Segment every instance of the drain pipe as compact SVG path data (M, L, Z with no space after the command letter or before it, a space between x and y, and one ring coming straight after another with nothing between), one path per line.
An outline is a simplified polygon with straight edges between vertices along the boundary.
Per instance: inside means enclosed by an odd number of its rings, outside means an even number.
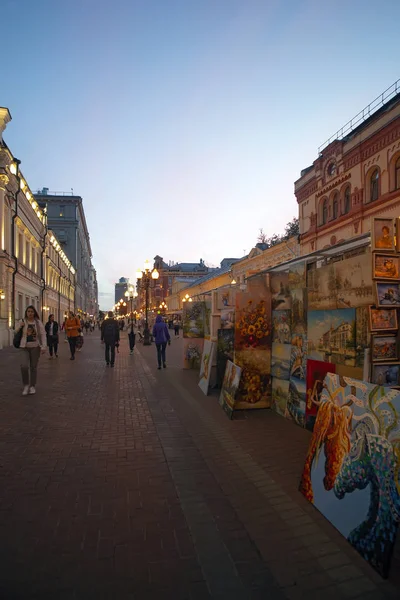
M43 239L42 249L41 268L41 275L42 287L41 291L42 323L44 319L44 295L46 287L45 275L44 270L44 264L46 248L46 243L48 230L47 223L47 214L43 213L45 214L45 231Z
M12 218L12 228L11 233L12 237L11 239L12 257L14 261L14 266L12 274L12 305L13 309L12 316L12 328L15 329L16 295L15 285L15 281L16 275L18 271L18 259L16 255L16 237L15 232L16 224L16 220L18 216L18 197L21 190L20 187L19 166L21 161L15 158L14 157L14 162L16 170L15 176L17 180L18 186L14 199L15 203L15 209L14 214Z

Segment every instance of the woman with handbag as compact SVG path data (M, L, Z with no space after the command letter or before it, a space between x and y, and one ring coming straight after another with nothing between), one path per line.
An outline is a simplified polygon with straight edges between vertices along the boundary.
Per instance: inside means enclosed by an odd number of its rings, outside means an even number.
M77 341L80 335L81 329L81 325L80 320L76 317L72 311L71 311L65 325L65 328L67 332L68 340L70 346L70 350L71 354L70 360L75 360L75 351L77 347Z
M36 390L35 388L37 379L37 367L40 355L46 351L46 333L44 327L34 306L30 305L25 312L25 318L20 322L19 327L14 336L14 346L20 348L21 352L21 374L24 387L22 393L24 396L30 394L35 394Z
M54 316L52 313L49 317L48 321L45 326L45 329L47 337L47 344L49 351L49 359L53 359L53 349L54 351L55 358L58 358L58 331L59 327L58 323L54 320Z

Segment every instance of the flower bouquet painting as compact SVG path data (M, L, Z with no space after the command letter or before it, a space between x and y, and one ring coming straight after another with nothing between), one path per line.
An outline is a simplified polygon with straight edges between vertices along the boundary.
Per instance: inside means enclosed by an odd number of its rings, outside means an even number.
M239 311L239 317L236 322L235 327L236 332L235 339L235 349L238 351L246 349L255 348L268 345L270 340L271 332L271 324L267 312L266 301L262 299L257 302L250 298L244 307Z
M205 304L204 302L187 302L183 312L183 338L204 338Z
M184 369L195 369L199 370L201 365L201 360L203 351L204 339L201 338L197 339L184 339Z

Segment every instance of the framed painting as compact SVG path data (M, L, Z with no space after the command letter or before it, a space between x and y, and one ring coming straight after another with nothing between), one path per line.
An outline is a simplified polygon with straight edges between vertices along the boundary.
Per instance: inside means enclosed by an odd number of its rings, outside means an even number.
M241 368L234 364L232 361L228 360L226 366L225 373L219 399L219 403L229 417L232 418L235 405L235 399L238 389L242 371Z
M398 349L397 334L391 334L393 335L387 334L389 335L376 335L372 336L371 343L371 356L372 362L398 361Z
M376 363L372 365L371 382L377 385L392 386L398 386L400 381L399 377L400 371L400 363Z
M369 307L369 313L370 331L373 332L398 330L397 310L394 308L381 309L377 308Z
M373 255L373 278L376 279L392 280L396 281L400 280L400 256L387 254L379 254L377 253Z
M376 303L378 307L400 307L400 282L382 282L378 281L380 282L376 282Z
M372 218L371 237L371 241L372 251L388 251L395 252L395 220L391 218L379 218Z

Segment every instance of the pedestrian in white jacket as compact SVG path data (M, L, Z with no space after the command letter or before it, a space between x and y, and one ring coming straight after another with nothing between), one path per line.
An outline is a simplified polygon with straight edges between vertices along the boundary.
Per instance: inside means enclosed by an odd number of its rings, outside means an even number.
M44 326L40 319L35 307L31 305L26 308L25 317L20 323L17 331L22 330L22 335L20 343L21 365L21 369L22 381L24 386L22 395L35 394L36 390L35 388L37 379L37 368L40 354L46 352L46 334Z

